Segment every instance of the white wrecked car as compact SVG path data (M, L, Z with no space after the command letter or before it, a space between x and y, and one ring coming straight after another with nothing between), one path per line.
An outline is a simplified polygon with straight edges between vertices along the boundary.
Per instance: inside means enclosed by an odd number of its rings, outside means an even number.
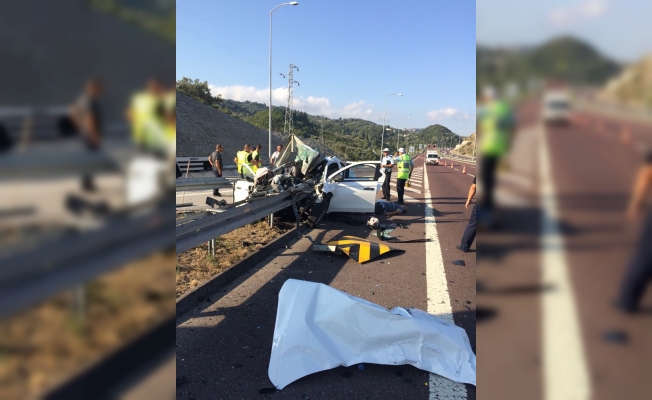
M294 136L289 139L274 169L260 168L255 175L248 166L243 166L249 179L236 181L233 201L238 202L252 197L272 195L291 189L303 189L312 191L310 198L300 206L309 216L307 223L313 227L329 212L350 212L373 213L377 194L381 187L385 177L384 173L380 167L380 161L367 161L346 163L336 157L322 158L317 150L310 148Z

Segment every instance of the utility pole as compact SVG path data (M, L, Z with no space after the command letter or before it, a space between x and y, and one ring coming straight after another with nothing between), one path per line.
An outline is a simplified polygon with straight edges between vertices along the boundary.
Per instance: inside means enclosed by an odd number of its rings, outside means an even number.
M293 79L293 69L299 70L297 66L291 64L289 65L288 80L288 101L286 109L284 127L284 137L287 133L288 137L293 134L293 87L295 82L299 86L299 82Z

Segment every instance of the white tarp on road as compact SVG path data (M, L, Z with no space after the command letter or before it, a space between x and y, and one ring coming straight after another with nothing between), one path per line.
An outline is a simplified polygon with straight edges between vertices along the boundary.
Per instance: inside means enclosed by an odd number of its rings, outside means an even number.
M476 384L476 357L471 348L467 334L463 329L420 310L414 309L395 308L390 311L380 306L319 283L288 279L280 292L270 363L268 373L270 379L277 389L282 389L293 381L310 374L340 366L349 366L361 363L396 365L408 364L462 383Z

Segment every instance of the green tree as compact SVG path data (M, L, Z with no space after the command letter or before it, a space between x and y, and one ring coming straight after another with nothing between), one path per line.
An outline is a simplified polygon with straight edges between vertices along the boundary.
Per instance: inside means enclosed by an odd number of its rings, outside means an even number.
M182 79L176 82L176 90L201 102L210 105L214 102L218 103L222 101L221 94L214 98L211 94L207 81L201 82L198 79L192 80L184 76Z

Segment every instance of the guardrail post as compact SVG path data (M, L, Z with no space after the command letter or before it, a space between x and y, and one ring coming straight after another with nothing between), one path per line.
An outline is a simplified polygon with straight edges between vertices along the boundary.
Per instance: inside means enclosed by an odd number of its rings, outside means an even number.
M216 254L216 239L214 238L208 242L209 255L214 258Z
M269 227L272 228L274 227L274 215L273 213L268 216Z
M86 288L85 284L80 284L75 287L73 291L73 310L75 319L78 326L83 326L85 319L85 312Z

